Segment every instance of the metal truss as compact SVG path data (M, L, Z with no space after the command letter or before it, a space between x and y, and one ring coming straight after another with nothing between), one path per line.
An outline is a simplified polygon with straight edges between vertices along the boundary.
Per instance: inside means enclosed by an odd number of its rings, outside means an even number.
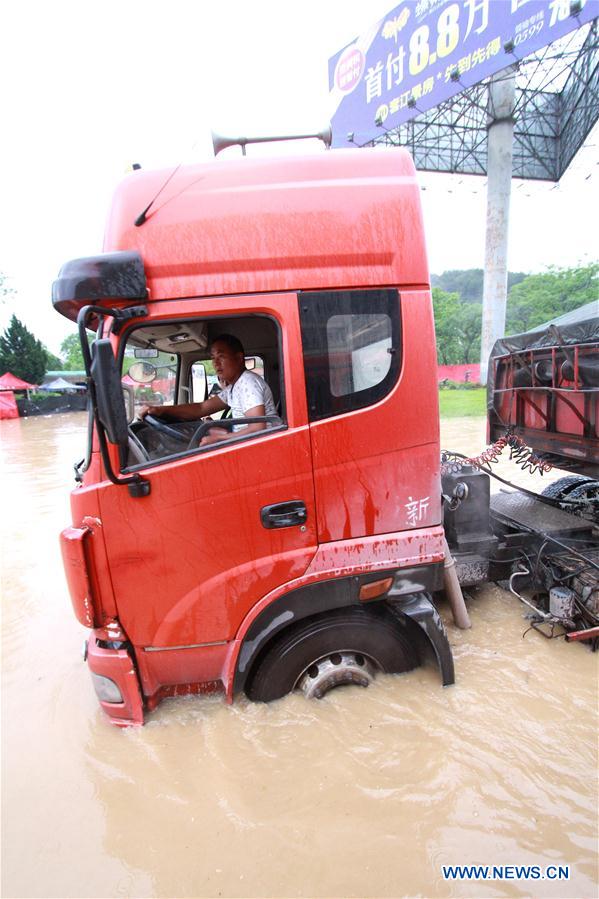
M599 117L599 38L598 19L544 49L523 59L514 58L513 66L494 76L495 80L516 76L516 95L514 113L513 178L559 181ZM417 169L424 171L485 175L487 171L487 130L494 117L489 88L492 79L488 78L422 114L414 107L415 117L397 129L385 131L366 146L380 144L407 147L411 152Z

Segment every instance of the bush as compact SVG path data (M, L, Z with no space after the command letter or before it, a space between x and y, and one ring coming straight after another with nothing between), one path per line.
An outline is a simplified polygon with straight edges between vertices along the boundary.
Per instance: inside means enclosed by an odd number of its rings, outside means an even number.
M439 382L439 389L460 390L466 390L479 389L481 385L474 381L462 382L448 379L444 379Z

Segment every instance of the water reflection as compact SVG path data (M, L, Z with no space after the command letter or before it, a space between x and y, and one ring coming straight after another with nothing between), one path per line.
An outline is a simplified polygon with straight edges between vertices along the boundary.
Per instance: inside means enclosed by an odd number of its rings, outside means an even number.
M379 679L371 689L345 688L314 704L293 695L267 707L242 700L229 708L218 698L184 698L163 702L144 729L120 731L104 722L78 651L84 633L72 616L61 570L56 534L69 519L67 495L73 461L82 455L85 416L76 414L1 423L4 510L3 799L3 896L530 896L595 896L597 821L597 703L596 658L584 648L527 634L521 608L497 587L479 589L470 608L474 628L466 633L449 626L459 682L443 690L434 668ZM441 878L442 863L571 864L571 882L450 883ZM469 419L446 423L444 445L470 453L484 444L484 423Z

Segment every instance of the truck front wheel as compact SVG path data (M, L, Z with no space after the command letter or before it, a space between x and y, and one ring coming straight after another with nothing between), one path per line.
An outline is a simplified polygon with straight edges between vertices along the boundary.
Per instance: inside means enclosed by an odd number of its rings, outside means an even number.
M368 686L379 672L394 673L405 672L417 666L420 660L417 648L400 629L394 618L383 608L369 610L358 606L335 611L300 622L297 626L285 632L270 645L257 663L245 692L252 701L269 702L297 689L309 698L320 698L335 687L350 684Z

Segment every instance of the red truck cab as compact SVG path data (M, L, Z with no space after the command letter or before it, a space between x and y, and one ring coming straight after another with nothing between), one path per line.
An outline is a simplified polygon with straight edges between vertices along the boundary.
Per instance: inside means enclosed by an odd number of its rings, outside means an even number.
M403 672L431 656L439 666L443 684L453 683L453 663L445 632L430 598L443 584L444 534L442 524L436 358L431 297L418 186L411 158L403 150L329 151L318 156L220 161L164 172L134 172L117 190L109 217L103 254L66 263L52 289L55 309L79 323L90 388L90 442L72 498L73 524L60 537L74 613L90 631L87 659L102 706L114 724L139 724L163 696L222 690L230 701L237 691L266 702L295 689L315 697L342 683L368 684L378 671ZM242 341L248 366L262 375L271 388L277 412L260 431L231 430L231 439L205 447L200 441L213 422L134 418L142 405L203 402L215 379L209 364L211 340L226 332ZM97 331L90 350L85 334L88 328ZM240 426L223 418L224 428Z

